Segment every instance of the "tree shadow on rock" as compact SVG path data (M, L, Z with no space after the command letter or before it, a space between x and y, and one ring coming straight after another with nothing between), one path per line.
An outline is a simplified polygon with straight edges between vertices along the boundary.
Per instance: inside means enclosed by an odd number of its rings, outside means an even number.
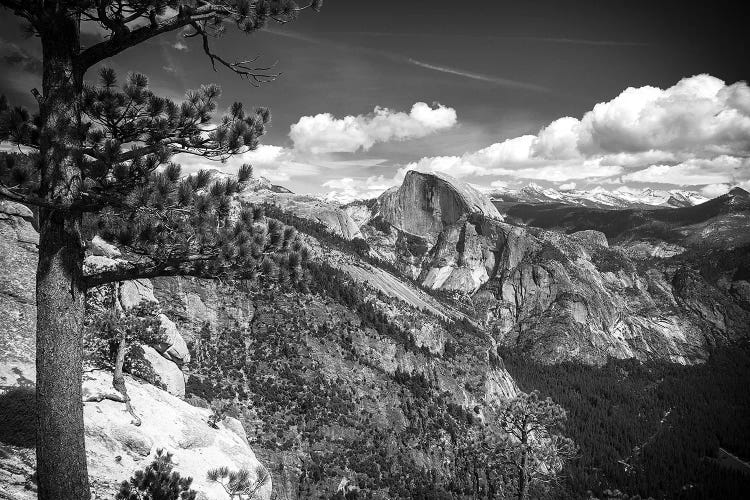
M27 448L35 448L36 415L35 391L33 387L15 387L0 395L0 444L12 445Z

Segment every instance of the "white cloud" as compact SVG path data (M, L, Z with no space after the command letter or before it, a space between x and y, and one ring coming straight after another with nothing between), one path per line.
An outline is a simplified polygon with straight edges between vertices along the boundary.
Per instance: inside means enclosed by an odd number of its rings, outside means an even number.
M313 116L303 116L296 123L291 125L289 135L293 142L296 150L315 154L339 152L353 152L370 149L375 143L423 137L440 130L449 128L455 125L457 118L456 111L452 108L437 104L434 108L422 102L417 102L412 107L410 113L396 112L386 108L376 107L373 113L367 115L347 116L338 119L329 113L324 113Z
M393 179L388 179L381 175L379 176L372 176L365 179L354 179L349 177L345 178L331 180L324 183L322 186L331 190L324 196L326 200L345 204L358 199L365 199L374 198L380 195L384 191L398 183Z
M186 44L181 41L177 41L171 46L175 49L181 51L187 51L190 49L189 48Z
M573 190L577 187L575 182L572 182L568 183L560 184L559 189L562 191L568 191Z
M736 184L750 180L750 170L746 159L750 154L750 87L744 82L727 85L717 78L704 74L682 79L674 86L664 89L648 86L627 89L610 101L597 104L580 118L564 117L553 121L534 135L526 135L500 141L485 148L459 156L425 157L404 167L403 171L410 169L445 172L458 177L475 176L543 180L558 182L595 178L608 183L626 181L686 185L719 184Z
M657 150L691 154L703 157L729 153L750 152L750 116L746 113L750 106L750 94L746 83L740 82L727 87L722 80L705 74L681 79L676 85L664 90L654 87L628 88L612 101L598 104L580 120L578 139L578 150L588 154L601 152L608 153L638 152Z

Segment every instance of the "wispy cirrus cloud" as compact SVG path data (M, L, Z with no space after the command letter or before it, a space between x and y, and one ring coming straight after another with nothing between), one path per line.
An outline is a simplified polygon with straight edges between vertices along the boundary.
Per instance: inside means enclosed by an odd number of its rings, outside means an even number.
M414 65L427 69L471 79L490 83L506 87L516 88L545 93L552 91L546 87L510 79L472 72L450 67L432 64L407 57L406 61Z
M396 62L410 65L442 73L504 87L519 89L535 92L548 93L553 92L549 88L535 84L497 76L479 73L449 66L434 64L416 59L400 54L356 45L348 43L342 43L284 30L268 29L266 31L275 35L316 44L331 46L341 49L381 57Z

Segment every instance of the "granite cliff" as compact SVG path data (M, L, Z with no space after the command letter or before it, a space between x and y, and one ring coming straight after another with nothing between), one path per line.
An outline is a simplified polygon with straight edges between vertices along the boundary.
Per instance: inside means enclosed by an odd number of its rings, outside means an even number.
M692 244L741 254L750 232L745 225L749 212L739 191L729 198L687 208L658 210L654 216L665 219L687 213L680 241L655 238L653 232L633 233L610 246L607 235L580 221L567 232L502 221L487 197L447 176L409 172L402 186L386 192L372 206L370 218L360 226L372 252L418 282L424 288L438 291L477 321L502 345L527 351L543 362L569 360L602 363L610 356L619 358L662 359L683 363L703 361L710 346L748 336L750 304L745 297L744 260L714 274L701 272L698 254L684 251ZM616 220L620 212L607 210L606 220ZM649 248L647 257L635 250Z

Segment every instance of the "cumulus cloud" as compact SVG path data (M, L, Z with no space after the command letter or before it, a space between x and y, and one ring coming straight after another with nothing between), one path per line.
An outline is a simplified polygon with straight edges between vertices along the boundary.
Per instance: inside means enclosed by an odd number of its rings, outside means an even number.
M750 153L750 117L747 112L750 107L750 94L746 83L740 82L728 86L720 79L705 74L683 79L675 85L665 90L653 87L628 88L612 101L598 104L581 119L578 140L578 148L585 153L639 152L657 150L704 156L734 153Z
M186 44L181 41L177 41L171 46L175 49L181 51L187 51L190 49L189 48Z
M295 150L316 154L340 152L353 152L370 149L375 143L424 137L440 130L449 128L456 124L457 117L455 109L438 104L432 107L423 102L416 102L408 113L394 111L386 108L376 107L373 112L367 115L347 116L338 119L329 113L324 113L313 116L304 116L291 126L289 136L293 142Z
M458 177L473 176L543 180L558 182L596 178L604 182L619 182L623 181L686 185L737 184L750 180L750 170L747 159L750 155L750 88L744 81L729 85L717 78L704 74L682 79L667 90L649 86L627 89L612 100L597 104L580 118L563 117L551 122L534 135L526 135L501 141L482 149L459 156L426 157L407 165L404 169L446 172Z

